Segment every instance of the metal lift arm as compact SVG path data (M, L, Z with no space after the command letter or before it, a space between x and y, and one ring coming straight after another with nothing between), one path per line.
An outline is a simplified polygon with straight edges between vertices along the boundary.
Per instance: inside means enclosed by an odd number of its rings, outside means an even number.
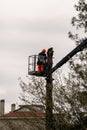
M87 47L87 39L85 39L85 41L84 39L82 43L81 43L74 49L61 60L52 68L50 73L52 73L64 64L77 53L81 51L85 48Z

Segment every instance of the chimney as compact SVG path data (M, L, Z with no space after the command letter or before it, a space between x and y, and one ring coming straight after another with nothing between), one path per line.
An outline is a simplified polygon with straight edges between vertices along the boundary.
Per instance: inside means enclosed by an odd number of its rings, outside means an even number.
M0 115L3 115L5 110L4 104L5 106L5 100L3 99L1 100L0 101Z
M15 109L16 105L15 104L11 104L11 111L12 113Z

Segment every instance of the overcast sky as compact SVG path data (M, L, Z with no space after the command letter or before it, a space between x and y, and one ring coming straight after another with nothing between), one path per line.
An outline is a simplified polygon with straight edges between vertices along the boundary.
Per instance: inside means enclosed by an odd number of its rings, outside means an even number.
M27 74L28 69L27 71L28 57L30 55L37 54L44 48L49 49L47 48L53 47L54 49L54 53L55 61L57 62L62 58L75 47L74 43L68 38L68 33L71 29L71 23L70 25L71 19L75 13L74 5L77 0L1 0L0 3L0 99L5 99L6 101L6 110L10 109L10 104L13 103L17 102L19 100L18 98L20 94L20 88L18 80L19 77L25 78Z

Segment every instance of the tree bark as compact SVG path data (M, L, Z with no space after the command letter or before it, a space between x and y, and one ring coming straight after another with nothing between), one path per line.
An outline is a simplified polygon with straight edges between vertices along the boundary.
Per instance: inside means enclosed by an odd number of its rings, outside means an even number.
M52 77L52 74L49 74L46 79L46 130L55 130L54 127L53 112L53 98L52 94L53 86L52 79L53 81ZM48 49L47 54L47 61L49 72L51 70L53 62L53 48L49 48L51 49Z

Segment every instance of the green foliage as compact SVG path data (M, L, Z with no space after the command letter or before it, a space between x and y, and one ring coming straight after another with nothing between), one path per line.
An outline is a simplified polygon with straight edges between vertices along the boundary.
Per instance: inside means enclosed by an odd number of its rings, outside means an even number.
M86 4L85 0L79 0L78 3L78 5L75 5L75 8L77 12L77 17L73 17L71 22L73 26L75 26L77 29L84 28L85 32L87 32L87 2Z
M85 118L85 114L87 114L87 49L84 49L83 51L79 53L70 60L69 63L70 72L69 77L71 77L67 79L66 84L71 86L70 87L73 89L73 93L70 98L71 99L71 103L70 103L72 107L71 110L72 108L72 114L75 118L74 123L74 129L76 129L77 130L80 125L81 130L85 130L87 127L86 123L85 123L87 120L87 118ZM78 0L78 4L76 5L75 6L75 7L77 14L74 18L73 16L71 23L74 28L75 26L76 31L78 31L78 33L76 34L71 34L73 33L69 32L69 37L70 38L75 41L76 44L79 44L84 37L86 36L87 30L87 1L83 0Z

